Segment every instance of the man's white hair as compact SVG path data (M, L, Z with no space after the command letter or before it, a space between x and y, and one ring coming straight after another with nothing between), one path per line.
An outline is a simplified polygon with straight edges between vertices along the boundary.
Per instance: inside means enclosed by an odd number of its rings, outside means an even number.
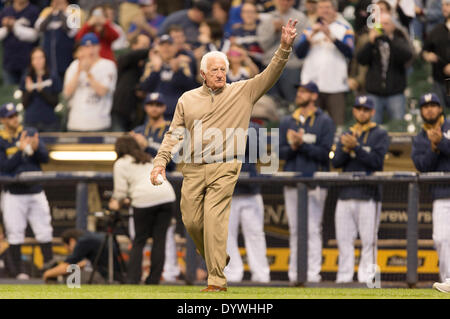
M213 57L218 58L220 58L224 60L226 65L226 72L228 72L229 68L229 62L226 54L220 51L211 51L202 56L200 66L200 70L204 72L205 74L207 71L207 67L208 59Z

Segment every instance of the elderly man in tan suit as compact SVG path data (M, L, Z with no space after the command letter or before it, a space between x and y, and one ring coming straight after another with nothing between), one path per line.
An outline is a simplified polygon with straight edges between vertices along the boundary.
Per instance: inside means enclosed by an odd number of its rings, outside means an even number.
M184 159L182 165L183 181L180 204L184 225L192 238L201 256L205 259L208 272L208 285L202 292L227 291L227 281L223 271L229 259L226 250L231 199L236 182L238 178L245 153L246 134L237 138L238 147L234 145L237 134L248 129L253 106L278 80L288 60L294 39L297 35L295 26L297 22L290 20L282 29L280 45L266 69L252 79L226 84L226 77L229 62L223 53L215 51L207 53L201 60L200 72L204 82L202 86L185 93L179 98L171 125L154 160L154 167L150 177L153 185L161 184L159 174L165 179L165 167L172 157L176 149L187 135L191 136L190 143L190 150L183 150Z

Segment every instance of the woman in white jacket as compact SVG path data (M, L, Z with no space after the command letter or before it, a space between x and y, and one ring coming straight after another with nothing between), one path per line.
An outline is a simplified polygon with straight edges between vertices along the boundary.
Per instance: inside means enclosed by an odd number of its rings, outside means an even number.
M176 198L175 193L170 183L165 180L161 186L153 186L149 177L153 167L152 160L149 154L142 151L135 139L128 134L118 138L115 144L115 150L118 156L113 169L114 187L113 194L109 204L110 210L118 210L124 202L129 200L133 210L135 233L128 268L128 284L139 284L141 278L143 249L149 236L153 238L150 273L144 283L149 284L159 284L165 260L165 247L166 233L171 220L173 203Z

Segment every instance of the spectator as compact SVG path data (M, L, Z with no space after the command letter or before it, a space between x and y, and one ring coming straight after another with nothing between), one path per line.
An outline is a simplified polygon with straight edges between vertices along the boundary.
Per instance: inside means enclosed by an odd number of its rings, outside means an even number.
M49 67L53 74L51 75L57 74L61 81L64 77L64 74L73 59L73 52L75 40L74 38L77 32L77 29L70 29L67 23L68 17L66 10L69 3L67 0L52 0L51 5L43 10L40 15L35 24L35 28L42 34L42 44Z
M131 51L123 54L119 57L117 65L118 73L116 88L114 92L112 109L111 113L112 125L112 131L129 131L142 120L142 115L139 110L142 99L141 93L137 90L140 78L149 52L150 44L150 38L144 34L140 34L131 41Z
M349 186L340 188L335 214L336 232L339 254L338 270L336 283L348 283L353 281L354 271L354 241L359 233L362 244L361 254L358 271L358 282L363 283L371 282L375 274L374 266L377 260L377 236L381 210L381 189L377 186ZM342 168L343 172L364 172L368 174L383 170L384 158L389 146L389 138L387 132L371 121L375 112L374 103L369 96L357 96L353 108L353 115L357 123L340 137L332 163L335 168Z
M100 57L114 61L115 61L114 54L111 47L113 42L119 38L119 35L114 28L111 21L107 19L105 10L103 6L94 7L90 13L88 20L82 27L78 32L75 39L79 42L83 37L85 35L89 33L94 33L98 37L100 45Z
M368 66L366 77L366 91L374 101L376 112L374 116L374 121L378 124L382 124L385 108L389 113L391 119L398 120L402 120L405 113L406 106L404 91L407 84L406 63L414 56L408 40L400 30L395 25L390 15L381 13L380 17L383 33L381 34L374 28L369 31L369 41L357 54L358 63Z
M263 199L259 185L243 184L238 183L235 188L232 196L229 220L229 227L227 245L227 252L230 257L230 262L224 270L225 275L230 282L241 282L244 275L244 268L238 245L239 224L240 225L244 236L247 257L251 272L251 280L255 282L267 283L270 282L270 271L268 261L266 255L266 241L264 231L264 208ZM258 150L259 144L260 125L250 121L249 129L255 132L257 138L250 141L249 134L247 138L245 161L242 165L241 171L241 175L248 175L254 177L258 175L255 160L250 158L250 147ZM256 143L256 145L250 145L250 143Z
M280 159L285 160L284 171L297 172L306 177L312 177L317 171L329 171L329 153L334 140L335 125L329 116L316 106L319 90L314 82L298 86L296 99L295 101L297 108L292 114L283 118L280 124ZM307 282L321 282L320 274L322 262L322 240L321 227L327 191L325 188L316 187L308 190L308 263ZM290 282L294 284L298 281L297 266L297 240L298 236L297 227L297 204L298 196L296 187L286 186L283 191L290 235L289 241L290 249L290 258L288 276Z
M319 91L319 98L317 102L318 106L329 113L338 128L342 127L345 121L346 92L348 91L348 61L353 57L354 39L353 29L337 20L337 4L335 0L318 0L318 21L311 27L304 31L296 48L295 52L300 59L304 59L304 62L301 74L301 80L304 84L311 80L318 85Z
M252 61L247 52L243 47L236 44L232 44L229 51L227 52L227 56L230 64L229 69L227 73L227 82L230 83L248 79L253 77L259 73L259 69L257 65Z
M450 96L446 95L445 79L450 77L450 0L444 0L442 6L442 12L446 20L445 22L437 25L427 36L424 43L422 57L428 62L432 64L433 88L440 100L443 107L450 107Z
M169 27L172 25L178 25L182 27L185 33L186 38L188 43L193 44L197 41L199 34L199 29L200 23L204 21L209 15L211 10L211 3L207 0L196 0L192 3L192 7L190 9L180 10L169 15L165 20L163 24L160 28L158 34L159 37L163 35L168 33Z
M281 29L288 19L298 20L296 27L298 34L301 34L308 25L306 16L301 12L292 8L294 4L294 0L274 0L276 10L263 14L259 14L260 22L257 28L257 35L259 43L264 52L263 55L263 65L267 66L272 58L279 45L279 38L281 33ZM295 100L296 91L294 86L298 83L300 76L300 69L302 62L292 54L282 74L277 82L268 93L290 103ZM298 41L297 39L294 46Z
M55 108L59 102L59 94L62 89L62 85L61 81L57 75L52 75L47 63L45 54L42 48L37 47L31 52L29 69L26 75L21 81L20 88L22 91L22 102L25 109L24 120L24 125L34 127L40 132L51 131L55 132L60 130L60 123L59 119L55 113Z
M224 32L224 36L225 38L229 38L231 34L232 28L231 23L229 19L229 14L231 7L231 0L214 0L212 3L212 18L218 22L220 23Z
M425 30L426 35L429 32L437 25L445 22L445 18L443 15L442 7L443 1L441 0L427 0L425 6L424 13L426 20L426 25Z
M186 42L186 38L184 32L184 31L180 26L176 25L172 25L169 29L169 35L173 40L173 42L177 49L177 55L185 55L189 57L190 57L191 61L192 68L196 73L197 69L197 64L196 59L190 45Z
M415 166L419 172L443 172L448 173L450 170L450 153L449 140L446 133L450 130L450 121L446 120L443 112L443 108L436 94L432 93L427 93L421 97L419 103L421 116L424 122L423 128L413 139L411 156ZM448 200L450 193L448 185L440 184L430 186L433 203L432 215L433 227L433 231L432 236L439 260L439 273L441 281L445 281L450 279L450 252L448 248L448 244L450 240L449 223L449 215Z
M309 23L309 25L313 25L317 20L317 5L318 1L316 0L306 0L305 3L305 9L304 13L308 19Z
M98 37L93 33L89 33L84 35L80 42L80 47L77 53L77 59L72 62L65 75L63 93L68 102L69 111L68 118L67 129L71 131L102 131L109 130L111 126L111 113L112 101L117 78L117 69L115 64L110 60L101 58L99 54L100 50L100 43Z
M212 51L220 51L226 53L229 49L230 41L224 37L224 33L222 27L219 22L211 18L204 21L200 24L198 41L195 45L194 54L197 60L197 65L199 65L202 57L205 54Z
M152 92L147 95L144 104L144 110L147 116L146 120L144 124L135 128L130 133L136 140L141 148L142 149L153 157L155 157L160 146L165 133L168 131L170 125L169 121L164 120L164 115L166 108L165 99L162 94ZM167 231L165 254L166 257L164 266L163 275L165 281L175 281L177 276L180 274L180 269L177 260L176 245L174 236L175 234L175 223L171 223ZM175 161L168 164L167 169L169 172L174 171L176 166Z
M34 29L34 25L39 15L39 11L37 7L29 3L29 0L14 0L11 6L4 7L0 14L1 25L0 32L0 39L3 43L3 79L5 84L13 85L18 85L24 74L27 68L31 51L37 45L38 36L38 32Z
M70 255L62 262L50 269L44 272L43 278L46 282L59 276L67 275L67 268L71 265L76 264L83 270L87 264L86 259L94 266L97 255L101 248L102 250L99 256L97 267L98 267L97 271L101 275L100 280L96 283L105 283L108 279L109 252L106 244L102 249L102 245L105 240L105 234L89 232L74 228L65 230L61 235L61 238L66 248ZM120 265L118 259L119 248L115 245L113 247L113 267L114 271L113 275L113 279L117 282L123 283L124 279L118 270L120 269Z
M3 220L9 245L13 274L18 279L30 279L21 262L21 247L24 242L27 223L29 223L38 242L39 242L44 259L44 263L48 263L53 259L52 244L52 227L50 210L46 196L40 184L13 183L4 186L1 195ZM41 171L41 164L49 161L48 151L40 139L37 130L30 127L22 128L16 107L12 102L0 106L0 119L3 129L0 133L0 171L2 175L15 176L25 172L32 172Z
M103 6L106 19L110 21L111 25L113 28L117 33L119 35L117 39L113 41L111 45L111 49L114 51L122 50L127 48L130 46L129 45L126 34L120 25L115 22L116 20L116 11L114 7L110 4L104 4Z
M172 204L175 200L175 193L170 183L166 180L159 186L152 185L149 179L143 177L149 175L153 168L150 155L142 151L136 140L132 136L126 135L119 138L115 144L115 150L118 158L114 164L114 191L108 207L112 210L119 210L124 200L128 198L132 207L135 230L135 236L130 254L127 283L132 284L139 284L141 277L143 249L149 237L153 239L151 258L150 275L145 279L145 284L158 284L160 280L163 269L165 258L164 250L167 230L169 226L172 214Z
M157 13L158 6L155 0L139 0L138 2L140 6L142 14L137 15L133 20L129 27L127 36L129 40L133 39L133 38L142 33L147 35L153 40L157 37L158 31L162 25L165 19L165 17Z
M163 35L159 40L159 44L152 49L149 54L150 58L145 67L144 73L141 78L140 89L146 92L156 92L161 93L166 97L167 109L164 115L165 120L171 121L174 113L177 100L185 91L192 89L197 86L194 76L195 72L190 57L182 54L177 55L177 47L175 46L171 37L167 35Z
M253 3L249 2L245 2L242 6L241 14L242 18L242 24L236 24L233 28L230 39L231 43L236 43L243 46L247 51L254 63L258 65L259 69L262 70L262 65L263 51L258 41L257 36L257 26L259 22L258 13L256 7Z

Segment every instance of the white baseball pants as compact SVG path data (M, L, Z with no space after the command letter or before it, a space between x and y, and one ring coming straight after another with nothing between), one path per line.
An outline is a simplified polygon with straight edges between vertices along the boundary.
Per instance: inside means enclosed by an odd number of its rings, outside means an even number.
M172 223L169 227L167 231L166 237L165 256L165 261L162 275L165 281L171 282L176 281L176 277L180 275L180 270L177 257L177 250L175 238L175 232L176 224Z
M29 222L36 239L39 243L46 243L51 242L53 237L52 235L53 229L51 223L51 217L49 205L45 194L43 191L36 194L12 194L8 192L2 192L2 203L3 219L7 237L9 244L14 245L24 244L26 226L28 222Z
M264 231L264 208L262 194L255 195L237 195L232 197L228 231L227 252L230 257L230 262L224 270L224 272L229 282L238 282L242 281L244 273L244 266L239 252L238 245L239 223L241 226L244 238L248 262L251 272L251 280L257 282L263 282L265 283L270 281L270 270L266 254L266 243Z
M308 259L307 282L320 282L321 278L320 274L322 263L322 224L323 214L327 193L327 189L317 187L312 190L308 190ZM290 282L297 282L297 240L298 236L297 229L297 203L298 199L297 188L293 187L284 187L285 209L287 214L290 236L289 244L290 248L290 253L288 277Z
M439 260L439 268L441 281L443 282L450 277L450 199L440 199L434 201L433 204L432 216L433 220L433 237L434 245L437 251Z
M358 281L364 283L369 282L374 275L374 266L377 262L377 236L380 219L381 207L381 203L370 200L349 200L337 200L335 219L336 236L339 253L338 269L336 283L345 283L353 281L355 263L354 242L359 232L362 246L358 271Z

